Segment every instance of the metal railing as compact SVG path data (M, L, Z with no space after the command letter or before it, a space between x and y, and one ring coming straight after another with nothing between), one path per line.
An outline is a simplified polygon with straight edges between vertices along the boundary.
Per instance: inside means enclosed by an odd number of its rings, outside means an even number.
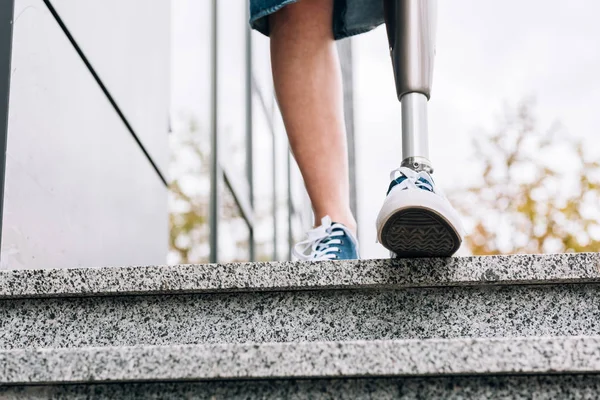
M255 217L254 198L254 138L253 119L254 105L253 98L257 99L258 111L264 114L268 127L273 151L271 157L272 208L273 252L271 256L273 260L278 259L279 231L278 213L280 197L277 190L278 172L277 164L278 156L276 144L278 137L265 96L259 88L253 73L252 30L247 26L245 30L245 83L245 176L245 180L239 179L224 159L220 159L221 138L218 125L219 89L219 52L228 50L219 48L219 5L217 0L212 0L211 9L211 111L211 165L210 180L211 184L210 199L210 252L209 261L215 263L219 261L219 214L222 199L219 189L223 182L232 195L249 230L248 243L250 261L254 261L256 257L255 231L257 222ZM291 194L291 157L288 151L286 156L287 172L287 223L288 229L287 240L290 249L294 238L292 219L299 214L294 206ZM246 20L249 20L249 8L246 4ZM289 251L286 257L291 258Z
M273 253L271 259L275 260L279 258L278 251L280 236L278 214L280 196L277 189L278 175L277 161L279 156L276 144L279 138L272 119L272 111L267 104L267 100L258 85L253 73L252 31L247 24L245 31L245 117L246 181L236 180L224 161L219 158L220 141L218 127L218 119L219 51L229 51L225 49L219 49L218 0L212 0L211 75L211 168L210 221L210 262L219 262L219 211L221 201L219 191L221 178L233 195L249 230L249 259L254 262L256 255L255 231L256 223L254 204L254 188L253 149L254 137L252 116L253 110L253 99L256 95L258 112L263 113L266 118L272 146L271 162L272 208ZM352 55L350 41L339 42L339 51L342 64L342 72L344 83L344 101L348 139L352 210L356 213L356 198L354 144L352 63ZM293 160L289 151L286 153L287 209L287 258L292 259L291 249L294 242L293 219L304 214L301 206L294 204L292 192L292 170ZM246 20L249 20L249 7L246 3Z
M279 258L278 248L280 239L278 212L280 208L279 202L284 199L278 191L278 161L283 161L278 153L277 145L279 138L273 120L273 111L267 104L267 98L258 85L253 72L252 32L248 25L245 30L245 126L245 173L242 180L225 161L219 158L220 138L218 122L219 88L219 52L228 49L220 49L218 44L219 34L218 18L219 6L217 0L212 0L211 22L212 26L211 49L211 111L210 115L211 137L211 158L209 212L210 262L219 262L219 233L221 201L220 187L223 185L230 191L249 230L248 243L250 262L257 258L255 232L257 223L255 214L254 165L254 135L253 120L254 104L257 104L257 112L263 113L267 122L273 151L271 156L272 208L273 252L271 257L274 261ZM8 124L9 89L11 68L11 55L14 6L14 0L1 0L0 5L0 232L2 225L2 204L4 197L4 186ZM56 11L49 0L42 0L113 107L164 184L168 182L146 150L121 110ZM293 161L289 151L285 155L287 194L287 247L291 249L294 238L294 218L299 218L306 213L302 205L295 204L292 193L292 175ZM353 131L349 129L349 140L353 143ZM246 3L246 21L249 8ZM291 250L286 256L291 259ZM350 165L354 165L353 156ZM351 108L351 101L346 105ZM346 67L344 74L348 72Z

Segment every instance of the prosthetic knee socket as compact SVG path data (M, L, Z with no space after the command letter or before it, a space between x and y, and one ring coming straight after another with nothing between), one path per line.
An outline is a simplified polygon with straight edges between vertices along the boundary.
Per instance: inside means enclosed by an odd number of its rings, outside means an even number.
M431 92L435 46L435 28L437 4L437 0L384 0L385 18L398 98L401 102L402 114L402 166L406 166L418 171L423 169L431 174L433 170L429 157L428 132L427 105Z

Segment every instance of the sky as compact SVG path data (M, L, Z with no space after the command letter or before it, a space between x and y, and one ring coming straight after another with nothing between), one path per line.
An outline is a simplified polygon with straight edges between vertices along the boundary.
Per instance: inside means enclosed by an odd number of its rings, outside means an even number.
M600 157L598 129L600 125L600 25L598 21L600 3L590 0L561 1L555 0L502 1L442 0L439 4L436 54L432 95L429 106L430 142L430 156L434 165L436 182L446 191L476 182L478 170L470 162L472 137L480 131L493 128L505 105L515 105L525 97L534 96L536 100L535 110L541 127L547 127L559 120L567 133L582 138L591 154ZM356 93L355 104L357 135L359 222L363 257L385 257L388 252L375 242L375 220L389 181L389 171L397 167L401 160L400 106L396 99L391 66L388 56L385 29L379 28L354 40ZM559 167L564 160L556 159L554 164Z
M598 21L600 3L593 0L537 0L519 1L441 0L438 12L437 47L432 95L429 107L430 141L430 156L434 165L436 182L446 191L459 189L476 181L478 172L471 162L471 140L476 133L494 127L505 105L515 105L525 97L535 96L536 114L541 128L560 120L567 133L583 139L592 155L600 157L600 146L596 146L600 121L600 81L597 76L600 72L600 25ZM375 242L375 219L389 183L389 172L398 166L401 160L400 105L396 97L385 32L383 26L353 39L355 92L354 100L357 153L358 222L362 256L366 258L387 257L388 252ZM207 99L209 86L208 46L209 24L197 22L208 10L209 1L175 0L173 4L172 114L192 113L201 120L208 121ZM230 6L230 13L221 17L227 28L222 31L223 40L234 44L244 28L243 0L218 0ZM262 60L257 72L260 85L270 85L268 66L268 40L255 32L253 40ZM232 115L241 115L243 103L229 103ZM224 63L236 63L236 54L225 55ZM257 152L269 150L259 142ZM225 81L235 82L236 76L230 76ZM563 167L558 156L555 165Z

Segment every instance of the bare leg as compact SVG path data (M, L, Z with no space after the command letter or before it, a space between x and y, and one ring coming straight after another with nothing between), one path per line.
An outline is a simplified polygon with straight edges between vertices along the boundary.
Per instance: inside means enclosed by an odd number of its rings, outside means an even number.
M272 70L276 94L293 153L302 173L315 215L315 225L320 225L321 217L328 215L336 222L346 225L352 232L356 234L356 222L350 209L347 147L343 111L343 96L340 66L331 27L332 23L333 0L303 0L285 7L270 16Z

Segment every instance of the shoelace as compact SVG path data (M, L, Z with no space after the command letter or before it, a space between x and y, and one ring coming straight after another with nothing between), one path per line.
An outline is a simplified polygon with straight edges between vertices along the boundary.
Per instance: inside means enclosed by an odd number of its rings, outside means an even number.
M329 216L325 216L321 221L321 225L307 232L307 239L296 244L293 249L293 254L297 259L302 260L318 261L336 259L340 249L337 245L342 243L341 239L334 238L337 236L343 236L346 229L342 224L333 224ZM310 248L310 253L306 253Z
M390 181L396 179L396 174L398 173L407 178L398 184L398 185L402 190L410 188L417 189L424 189L434 193L442 195L441 190L433 185L433 180L427 172L423 171L418 172L406 167L400 167L390 172Z

